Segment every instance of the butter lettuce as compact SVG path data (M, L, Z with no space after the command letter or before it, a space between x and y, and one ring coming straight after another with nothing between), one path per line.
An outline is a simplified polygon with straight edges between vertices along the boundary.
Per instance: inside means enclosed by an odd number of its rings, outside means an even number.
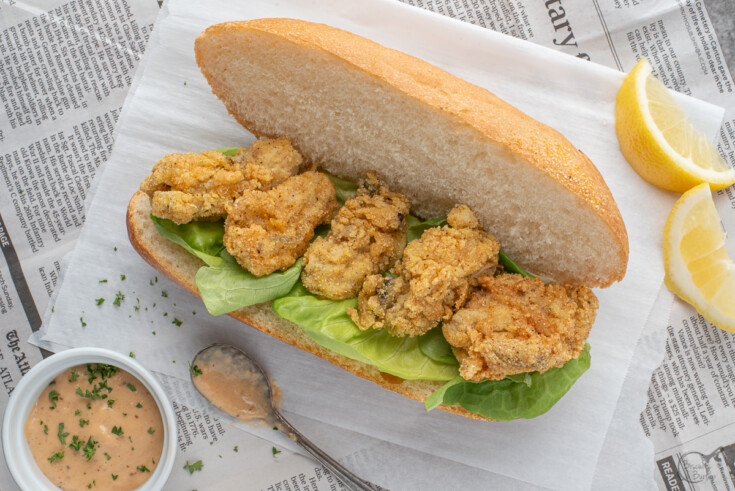
M188 252L199 258L207 264L199 269L195 277L195 281L200 295L208 311L213 315L219 315L231 312L240 308L272 300L289 293L299 279L302 269L303 257L286 270L259 277L253 275L239 265L225 249L222 241L224 226L222 221L212 222L192 222L182 225L178 225L169 220L158 218L151 215L152 220L161 235L184 248Z
M343 206L347 200L355 195L358 186L355 182L337 177L326 172L325 174L335 186L337 200L341 207Z
M420 238L424 231L430 228L443 226L448 224L446 218L437 218L423 221L411 215L406 216L406 221L408 226L407 233L407 244L414 240Z
M211 266L218 266L222 264L223 260L219 255L224 249L222 238L224 234L224 224L222 220L214 222L200 222L196 221L181 225L175 223L167 219L160 218L149 215L159 233L167 239L177 244L206 263Z
M273 308L276 314L300 326L311 338L322 346L348 357L377 367L380 371L408 380L419 379L441 381L452 380L458 373L456 359L451 360L447 358L447 353L451 354L451 350L439 331L440 340L434 330L421 337L394 337L384 330L360 330L347 313L348 308L357 308L357 298L338 301L320 299L308 293L300 282L288 296L273 301ZM427 354L421 349L422 343ZM432 339L422 340L426 336ZM442 342L447 346L440 346Z
M306 290L299 280L303 265L303 257L287 270L257 278L240 266L224 248L222 241L224 230L223 222L193 222L183 225L150 216L161 235L177 244L206 263L196 274L196 284L207 309L213 316L228 313L243 307L273 300L275 314L298 325L318 344L337 353L376 367L383 372L408 380L446 381L444 385L425 400L427 411L439 405L458 405L473 413L499 421L536 417L549 410L590 366L589 344L579 356L561 367L542 373L534 372L514 375L499 381L470 382L459 377L457 361L439 326L418 337L394 337L384 330L360 330L347 313L348 309L357 307L357 298L339 301L320 299ZM447 225L446 217L423 221L408 214L407 242L417 239L429 228ZM356 183L326 174L335 185L340 205L354 195L357 188ZM507 272L533 277L501 252L499 259ZM227 155L236 156L238 146L217 149ZM325 236L329 229L328 225L317 228L316 235Z
M238 152L240 147L223 147L221 148L215 149L225 155L233 157L237 155L237 151Z
M240 266L226 251L222 251L221 255L224 259L220 265L200 268L194 278L200 295L208 311L215 316L228 313L240 308L276 299L289 293L299 279L303 266L303 258L299 258L292 266L283 271L279 271L260 277L255 276Z
M469 382L457 376L427 398L424 405L429 411L440 404L449 405L458 405L473 413L498 421L507 421L519 418L531 419L545 413L561 398L591 365L590 346L586 343L584 349L576 359L572 359L560 368L553 368L544 373L534 372L512 376L498 381L485 380L480 382Z

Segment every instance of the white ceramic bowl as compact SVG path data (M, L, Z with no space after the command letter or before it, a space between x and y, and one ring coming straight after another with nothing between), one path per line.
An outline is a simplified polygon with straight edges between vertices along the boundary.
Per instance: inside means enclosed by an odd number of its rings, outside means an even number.
M163 388L152 374L139 363L132 358L110 350L98 348L77 348L64 351L53 355L34 366L21 380L13 392L6 408L2 428L2 441L6 462L15 481L23 490L34 491L56 491L60 490L42 472L36 463L28 445L24 433L24 425L35 403L49 383L61 372L75 366L88 363L104 363L114 365L128 372L140 380L150 392L158 406L162 417L164 432L163 452L158 465L147 481L137 491L153 491L161 489L171 473L176 455L177 441L177 433L176 418L170 402Z

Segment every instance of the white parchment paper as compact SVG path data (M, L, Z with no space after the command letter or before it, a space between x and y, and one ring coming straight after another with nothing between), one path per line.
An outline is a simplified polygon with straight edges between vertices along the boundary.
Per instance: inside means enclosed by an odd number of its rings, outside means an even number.
M412 477L431 467L433 474L444 462L449 473L457 464L533 486L560 489L589 488L638 338L654 304L663 277L661 236L664 221L677 195L657 190L640 179L622 159L614 132L614 100L623 75L612 70L515 39L391 1L351 2L307 0L230 2L220 1L170 0L159 23L120 120L113 154L99 180L82 234L57 295L54 311L48 315L39 340L66 346L103 346L127 353L132 350L144 365L165 374L188 379L188 362L199 349L213 342L235 342L259 360L284 391L284 410L335 429L319 440L340 439L339 427L388 443L396 457L404 447L412 455L427 454L432 459L412 459L410 468L401 467L400 458L391 460L364 477L391 489L413 489ZM347 373L322 360L277 341L227 317L210 317L201 303L151 269L128 245L124 215L128 200L153 165L163 154L249 144L254 138L238 125L213 95L194 62L193 43L197 33L215 22L260 17L293 17L325 23L346 29L429 61L489 90L564 134L596 163L616 198L628 230L631 251L627 277L620 283L599 292L600 312L590 338L593 366L549 413L536 419L497 424L474 421L437 411L426 413L421 405ZM722 110L690 99L686 107L712 134L719 126ZM469 474L452 476L458 488L478 488ZM118 293L125 296L118 307L112 303ZM95 298L107 299L97 307Z

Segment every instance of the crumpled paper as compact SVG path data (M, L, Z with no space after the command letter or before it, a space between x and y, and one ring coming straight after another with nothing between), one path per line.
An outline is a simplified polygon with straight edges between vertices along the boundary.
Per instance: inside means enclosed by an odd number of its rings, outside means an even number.
M255 357L284 390L283 409L298 417L320 423L319 441L327 448L354 431L386 443L367 450L381 456L364 477L392 489L414 489L422 473L434 474L444 466L458 489L475 489L490 482L557 489L589 488L636 345L660 288L663 276L661 235L664 221L677 196L654 188L639 178L621 157L614 130L614 100L624 74L497 33L388 0L361 3L311 0L252 1L246 2L171 0L164 5L169 11L161 17L118 124L114 151L99 179L85 225L38 341L66 346L100 346L133 353L149 369L188 379L188 363L199 349L214 342L234 342ZM212 318L200 303L147 265L128 244L124 216L128 200L155 162L164 154L250 144L254 138L236 123L211 91L194 62L193 43L197 34L212 23L258 17L295 17L341 27L426 60L491 91L533 117L559 130L596 163L615 197L626 224L630 242L630 260L625 280L597 293L601 306L590 339L593 366L555 407L540 418L503 423L473 421L437 410L426 413L420 404L379 387L226 317ZM723 112L714 106L681 97L693 118L714 134ZM652 467L651 455L626 455L629 464ZM410 458L410 468L402 467L401 448L410 456L426 454L428 459ZM439 481L424 483L422 489L439 489ZM668 321L664 317L651 321L660 328ZM119 307L112 301L123 294ZM99 307L94 299L107 298ZM640 442L642 434L629 437Z

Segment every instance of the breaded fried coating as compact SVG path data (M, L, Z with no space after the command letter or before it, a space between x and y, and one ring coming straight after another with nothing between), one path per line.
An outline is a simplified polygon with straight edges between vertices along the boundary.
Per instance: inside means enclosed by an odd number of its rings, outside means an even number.
M296 174L303 161L301 154L291 146L290 139L284 138L258 140L246 149L242 147L232 161L240 166L248 183L248 189L263 190L268 190L280 184L288 178Z
M235 199L247 186L241 169L228 157L217 151L209 151L200 153L177 153L164 156L153 168L152 173L141 183L141 189L151 197L152 214L157 217L169 219L178 224L183 224L195 220L217 220L225 215L225 205Z
M309 242L313 238L315 227L331 220L338 208L335 187L324 174L316 172L307 172L286 179L283 183L268 191L253 190L244 192L232 205L227 205L227 216L223 241L227 250L243 267L256 276L261 276L290 267L305 252Z
M513 274L502 274L497 276L478 278L482 289L475 292L466 306L455 313L451 320L443 325L444 336L453 347L454 353L460 363L460 375L467 380L479 381L483 379L500 380L510 375L533 371L544 372L554 367L560 367L580 354L596 316L599 301L588 287L553 284L546 285L539 279Z
M497 266L500 245L494 237L482 231L474 214L468 207L461 205L452 210L447 219L450 226L432 228L425 231L420 238L407 245L401 262L392 269L396 277L368 276L358 297L358 311L352 309L350 314L354 322L361 328L387 329L394 336L414 336L423 334L441 322L449 320L455 311L464 305L471 287L476 285L479 276L492 274Z
M180 225L195 220L209 221L223 218L226 213L225 206L233 201L247 189L269 190L297 172L303 159L286 138L272 140L258 140L248 149L240 148L236 157L229 157L217 151L167 155L154 166L152 172L142 183L140 188L152 198L152 215L169 219Z
M348 200L331 223L331 229L326 237L318 237L309 246L305 255L304 268L301 279L304 286L311 292L321 297L337 300L351 298L358 294L366 277L371 274L382 273L390 267L402 252L406 241L406 224L405 217L409 211L409 201L404 195L390 191L385 183L373 172L368 172L366 179L360 182L355 196Z

